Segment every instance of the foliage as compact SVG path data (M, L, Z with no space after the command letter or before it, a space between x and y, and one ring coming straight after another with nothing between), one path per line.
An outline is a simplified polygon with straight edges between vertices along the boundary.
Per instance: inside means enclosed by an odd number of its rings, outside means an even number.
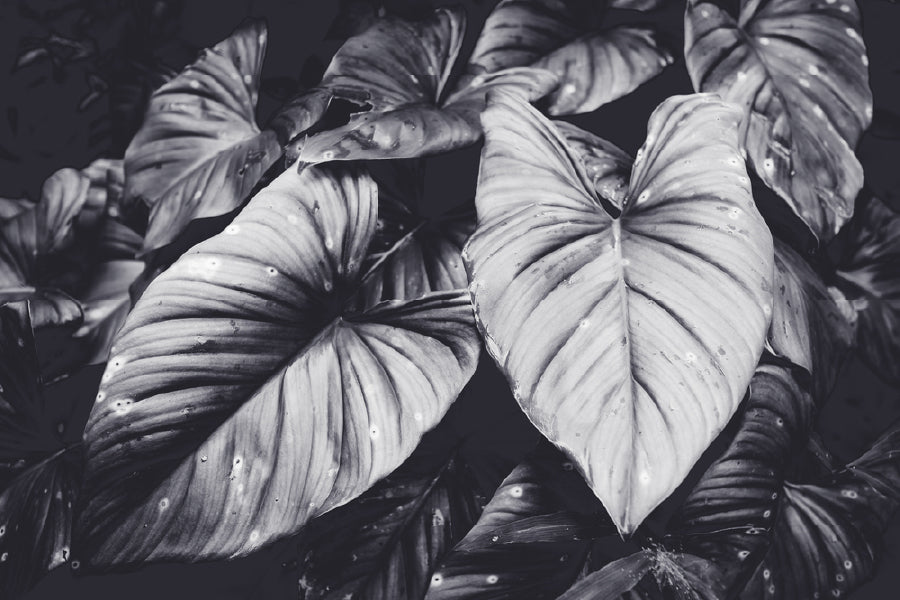
M894 424L856 460L838 467L820 453L814 419L855 354L889 382L900 382L900 217L864 187L864 167L853 150L874 116L859 10L853 1L742 0L738 11L710 1L686 0L683 64L652 20L662 1L500 0L475 32L461 7L343 1L330 35L343 40L326 69L304 90L294 82L281 107L261 120L258 104L269 37L264 21L249 20L178 73L156 79L139 127L122 152L48 177L38 201L0 198L0 595L18 597L60 564L81 572L116 571L152 562L233 559L293 536L300 598L787 598L846 596L875 573L881 535L900 500L900 425ZM491 429L527 418L532 452L478 448L451 408L478 391L493 364L519 406ZM647 134L635 157L577 120L676 70L692 82L694 94L673 93L628 125ZM428 202L423 174L447 153L480 147L477 185L452 202ZM106 363L86 424L45 402L45 383ZM18 67L49 58L58 69L96 51L56 36L26 48ZM50 333L69 350L42 361L41 339Z

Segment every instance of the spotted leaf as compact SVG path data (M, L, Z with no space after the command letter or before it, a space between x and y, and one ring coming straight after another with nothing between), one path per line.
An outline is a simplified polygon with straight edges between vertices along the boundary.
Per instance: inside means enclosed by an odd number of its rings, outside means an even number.
M231 211L243 202L264 173L282 153L275 133L270 130L260 131L256 123L255 114L260 75L266 46L266 30L262 22L252 21L237 29L230 37L204 52L198 60L153 93L143 125L132 140L125 154L126 204L142 201L150 207L150 219L143 248L148 251L167 245L194 219L221 215Z
M76 554L96 566L164 559L192 560L243 555L272 540L294 532L312 518L353 499L399 465L412 452L422 433L437 423L475 369L479 347L468 299L461 293L430 294L408 302L386 302L358 311L344 309L359 288L360 268L376 224L376 187L369 176L353 168L309 168L300 173L291 168L256 196L222 233L194 247L148 286L118 334L85 435L87 463Z
M858 321L857 336L858 347L863 357L881 376L895 383L900 382L900 367L896 358L900 355L900 275L900 217L877 198L872 197L863 204L859 213L849 227L848 247L838 269L838 285L846 294L855 309Z
M486 134L476 200L478 226L466 248L473 300L488 350L506 375L521 406L538 429L573 458L623 534L631 532L680 483L702 452L723 428L741 401L761 352L771 313L773 254L771 234L754 206L736 138L737 110L710 95L680 96L663 102L650 119L647 141L637 155L620 217L611 217L577 156L554 125L518 98L497 94L484 115Z
M863 171L853 149L872 118L872 97L869 88L866 49L862 39L858 4L851 0L839 0L811 3L804 0L742 0L738 21L713 3L699 0L689 0L685 20L685 55L694 90L719 93L724 99L742 105L741 141L751 165L765 183L782 197L820 240L829 240L852 215L854 201L863 183Z

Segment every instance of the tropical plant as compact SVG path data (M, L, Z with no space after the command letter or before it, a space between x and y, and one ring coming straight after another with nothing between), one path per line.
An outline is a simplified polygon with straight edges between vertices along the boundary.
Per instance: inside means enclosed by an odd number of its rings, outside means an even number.
M816 418L851 356L859 356L887 381L900 384L900 216L864 188L864 169L853 150L874 116L859 10L854 0L687 1L683 8L684 62L652 23L661 0L500 0L477 32L466 34L465 10L406 2L344 2L332 33L345 37L318 83L292 96L264 123L256 116L268 38L264 22L250 20L155 90L125 155L59 171L46 180L40 200L0 200L0 596L18 597L60 564L82 573L126 569L152 562L233 559L293 536L300 598L412 599L817 598L845 596L874 574L882 532L900 501L900 422L892 425L858 458L844 465L831 458L817 433ZM668 95L651 113L630 112L646 139L634 155L577 124L578 117L626 96L664 72L689 76L694 93ZM425 175L447 153L481 145L476 187L453 203L426 198ZM87 364L106 364L86 423L45 399L43 382L66 377ZM451 408L472 398L492 367L500 371L522 413L471 425ZM531 428L524 444L495 451L472 441L524 413ZM68 351L41 351L46 338Z

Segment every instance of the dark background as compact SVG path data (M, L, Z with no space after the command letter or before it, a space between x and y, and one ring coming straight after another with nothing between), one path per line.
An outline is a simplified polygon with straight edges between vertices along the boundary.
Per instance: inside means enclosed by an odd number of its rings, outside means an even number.
M0 197L38 197L42 181L59 167L83 167L98 156L120 156L138 124L141 100L153 85L195 58L198 50L222 40L247 16L264 17L269 25L269 43L258 110L261 124L289 94L314 85L340 41L326 38L339 9L337 0L204 0L132 1L0 0ZM155 564L130 573L74 577L68 569L56 569L26 597L30 600L65 598L191 599L196 598L295 598L297 589L293 540L288 540L236 561L185 565ZM862 0L864 35L869 50L871 83L875 97L875 124L858 147L869 187L898 210L900 200L900 5L884 0ZM882 382L862 363L853 359L819 417L826 446L841 460L852 459L900 415L900 392ZM484 360L474 381L450 412L456 428L470 433L475 447L512 463L535 442L535 434L519 412L501 376ZM633 154L643 141L648 115L668 95L692 92L682 59L632 95L572 121L616 143ZM426 167L426 198L440 204L455 204L473 194L479 148L473 148L429 160ZM900 519L893 520L877 577L852 597L860 599L898 598L900 582ZM93 367L50 387L52 401L72 406L85 420L101 371ZM651 21L663 28L677 54L681 54L683 2L674 2L653 14L622 13L606 23ZM493 0L462 1L470 18L465 57Z

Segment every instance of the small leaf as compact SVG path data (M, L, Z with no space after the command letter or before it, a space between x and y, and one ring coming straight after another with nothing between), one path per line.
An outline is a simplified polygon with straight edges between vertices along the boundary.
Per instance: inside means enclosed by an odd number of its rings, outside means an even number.
M848 247L838 270L838 284L856 310L858 320L857 343L863 358L886 380L900 384L900 364L897 359L900 354L900 217L877 198L872 197L862 205L858 215L849 225Z
M255 120L259 81L266 45L266 27L259 21L252 21L239 28L230 37L204 52L198 60L156 91L151 97L145 122L125 152L126 204L140 199L151 208L150 220L144 243L144 251L156 249L172 241L192 219L226 214L242 203L264 173L282 153L275 135L271 130L260 131Z
M655 10L664 4L664 0L609 0L609 7L612 8L641 11Z
M868 61L861 33L859 10L855 2L810 3L803 0L743 0L737 23L725 10L710 2L689 0L685 20L685 57L695 91L719 93L724 99L742 105L741 141L751 165L764 182L782 197L820 240L828 241L852 215L854 200L863 183L863 170L852 149L872 119L872 97L868 84Z
M864 455L823 485L785 483L770 548L741 595L745 599L764 597L778 599L845 597L871 577L874 572L883 532L900 499L900 427L895 425Z
M775 240L775 278L773 316L768 337L770 345L774 353L805 369L813 375L813 396L822 402L827 397L853 345L855 333L855 314L847 314L850 310L846 300L837 299L838 290L828 288L817 273L794 251L785 243Z
M657 75L674 60L671 53L659 45L653 30L642 27L620 26L583 36L550 53L536 62L534 66L558 74L560 79L559 87L550 95L548 111L550 115L567 115L594 111L601 106L626 95Z
M80 468L74 455L64 447L54 425L47 419L30 321L26 304L22 303L0 306L0 593L5 598L14 598L30 589L45 573L68 560L72 517L72 505L77 489Z
M475 369L479 346L469 303L461 292L430 294L414 301L382 303L360 312L342 309L358 290L361 266L376 223L376 188L370 177L355 168L307 168L301 174L291 168L258 194L223 232L194 247L147 287L116 339L86 431L87 463L78 553L96 566L166 559L194 560L244 555L273 540L295 532L310 519L350 501L399 465L413 450L422 434L437 423Z
M771 313L772 243L770 232L756 209L736 140L737 110L709 95L669 98L651 116L646 145L639 151L619 219L610 216L587 175L582 160L570 149L557 128L522 100L498 93L482 117L487 131L476 201L479 225L465 249L472 295L487 348L506 375L521 406L538 429L573 458L623 534L632 532L680 482L737 408L760 356Z
M633 590L642 579L650 572L652 564L651 553L647 552L637 552L609 563L601 569L586 576L559 597L559 600L596 600L617 598Z
M480 492L465 464L455 451L443 452L425 439L414 454L403 465L356 500L325 515L311 523L301 541L300 553L305 558L300 583L302 600L358 598L395 600L421 598L431 578L432 570L445 553L468 532L480 514L483 502ZM437 461L430 455L436 452L444 455Z

